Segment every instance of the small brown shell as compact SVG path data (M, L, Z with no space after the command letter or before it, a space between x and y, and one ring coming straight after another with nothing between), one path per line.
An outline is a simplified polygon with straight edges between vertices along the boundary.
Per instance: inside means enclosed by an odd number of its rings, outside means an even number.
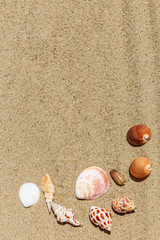
M133 146L141 146L145 144L146 142L150 140L151 136L151 132L149 128L147 126L143 125L136 125L129 129L128 133L127 134L127 141Z
M133 180L138 181L142 181L147 178L150 174L152 169L152 164L150 160L151 159L149 159L145 157L138 157L140 158L136 158L131 164L129 170L131 176Z
M114 169L113 168L110 172L110 174L113 179L117 184L121 186L125 185L125 183L126 181L124 176L120 173Z

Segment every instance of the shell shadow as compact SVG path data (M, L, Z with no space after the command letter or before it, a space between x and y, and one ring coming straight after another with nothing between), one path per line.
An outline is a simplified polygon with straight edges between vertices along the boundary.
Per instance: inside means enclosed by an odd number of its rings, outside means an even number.
M139 179L133 177L130 173L131 172L129 172L131 179L136 182L141 182L148 178L149 176L148 174L146 177Z
M71 225L72 227L73 225L69 222L59 222L56 217L54 213L53 212L54 216L54 217L59 225L63 226L67 224ZM81 227L77 225L77 226L75 224L74 227L75 227ZM81 228L83 226L82 224Z
M62 226L66 225L67 224L69 223L65 222L61 222L57 221L58 224ZM56 220L57 220L57 219L56 218Z
M57 221L57 222L59 225L63 226L67 224L68 224L73 227L78 227L76 228L81 227L84 225L78 226L79 225L75 226L77 225L72 225L71 223L67 222L61 222Z
M53 208L52 210L52 214L53 212L54 217L59 225L64 226L66 224L68 224L68 222L59 222L57 219L55 214L54 213Z
M127 214L128 215L134 213L135 210L134 210L131 212L123 213L119 213L114 210L112 206L112 210L115 211L113 212L120 216L123 216ZM137 209L136 207L135 209Z

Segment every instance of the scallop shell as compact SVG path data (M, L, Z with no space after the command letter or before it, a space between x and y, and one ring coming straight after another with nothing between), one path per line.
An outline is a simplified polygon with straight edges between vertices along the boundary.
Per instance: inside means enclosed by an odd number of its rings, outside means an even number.
M125 185L125 183L126 181L124 176L116 170L114 169L113 168L110 172L110 174L113 179L117 184L121 186Z
M36 204L38 201L40 197L40 193L39 189L35 184L31 183L27 183L23 184L20 188L19 192L19 196L20 200L24 206L25 207L30 207Z
M109 186L109 178L106 172L102 169L98 167L93 166L88 168L83 171L82 172L77 179L76 184L76 197L79 199L95 199L99 197L105 193L108 190Z
M67 209L64 207L54 203L52 203L52 207L51 205L53 211L57 218L57 222L58 221L62 223L66 222L72 224L74 226L82 226L82 224L75 218L75 214L73 210L74 209Z
M90 209L89 216L91 221L97 226L99 226L99 227L108 231L111 231L112 225L112 217L110 212L106 209L95 206L92 206Z
M114 200L113 199L112 206L112 207L114 210L115 211L122 214L129 212L131 212L135 210L136 208L133 200L129 197L128 197L123 196L118 198Z
M53 185L51 180L49 174L46 174L42 179L42 190L45 195L46 202L48 209L49 213L51 213L51 206L53 198L54 192L55 194L55 189L54 185Z
M149 128L147 126L143 125L136 125L129 129L129 130L127 134L127 140L131 145L135 146L139 146L143 145L148 141L150 140L151 136L151 132Z
M151 159L149 159L145 157L138 157L140 158L136 158L131 164L129 170L131 176L133 180L137 181L141 181L145 179L150 175L152 168L152 164L150 160Z

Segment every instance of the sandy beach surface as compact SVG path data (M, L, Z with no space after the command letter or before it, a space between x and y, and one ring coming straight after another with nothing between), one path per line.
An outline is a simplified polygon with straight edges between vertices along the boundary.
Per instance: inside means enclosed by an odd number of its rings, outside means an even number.
M1 215L0 240L91 240L95 239L124 240L160 240L159 201L160 197L159 176L160 163L158 150L160 141L159 116L158 109L160 105L158 90L160 79L160 0L143 0L139 1L119 0L95 0L91 1L61 0L20 1L2 0L0 4L0 91L1 125L0 129L1 149L1 192L0 197ZM75 211L77 219L83 223L83 227L74 227L68 224L58 224L54 214L49 215L42 191L38 203L30 208L24 208L19 199L18 193L21 185L27 182L34 182L41 190L41 179L47 172L50 176L56 188L55 202ZM109 172L113 167L121 172L128 180L124 187L117 186L110 177L111 186L104 195L97 199L88 201L75 199L75 182L82 170L90 166L98 166ZM108 209L112 215L113 223L111 235L92 225L88 216L90 206L99 206ZM141 156L147 156L152 162L153 166L151 175L144 182L134 182L129 175L129 166L134 159ZM145 124L152 130L151 140L143 146L137 148L130 146L126 140L126 134L129 128L137 124ZM121 216L114 213L111 207L112 200L123 195L132 197L137 207L134 213Z

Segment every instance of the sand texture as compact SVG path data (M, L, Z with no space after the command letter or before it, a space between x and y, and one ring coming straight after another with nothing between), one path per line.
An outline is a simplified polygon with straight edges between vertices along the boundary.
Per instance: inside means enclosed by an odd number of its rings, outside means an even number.
M159 218L160 180L159 176L160 162L158 149L160 145L160 117L158 112L160 105L158 90L160 82L160 0L117 0L113 1L109 0L41 0L37 1L25 0L0 0L0 110L1 108L0 134L1 178L0 182L1 190L0 198L1 214L0 240L91 240L95 239L124 240L160 240L159 229L160 223ZM68 224L58 224L53 214L49 215L42 191L38 203L30 208L24 208L19 199L18 192L21 185L27 182L34 182L40 189L42 176L48 172L56 188L55 202L75 210L77 219L83 223L83 227L73 227ZM122 187L118 186L110 179L111 185L108 191L101 197L91 201L82 201L75 198L75 183L78 176L83 169L90 166L98 166L109 172L113 167L127 177L127 184ZM96 205L106 208L112 213L113 221L112 231L110 235L92 225L88 217L89 208ZM128 170L131 163L134 159L141 156L145 156L151 159L153 166L151 175L145 181L138 183L130 179ZM129 128L136 124L145 124L152 130L152 138L146 145L137 148L130 146L126 140L126 134ZM112 200L123 195L129 196L134 200L137 207L135 213L122 216L115 214L111 207Z

